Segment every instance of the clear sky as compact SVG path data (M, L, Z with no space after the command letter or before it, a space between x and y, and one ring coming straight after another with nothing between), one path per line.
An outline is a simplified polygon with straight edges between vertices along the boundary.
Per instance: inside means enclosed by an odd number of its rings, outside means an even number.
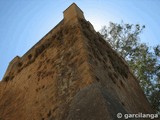
M153 46L160 43L160 0L0 0L0 80L1 80L10 61L16 56L21 56L25 53L37 42L46 34L59 22L63 19L63 12L68 6L74 2L81 8L84 13L86 19L89 20L97 31L100 30L103 25L107 25L110 21L114 22L119 23L123 20L126 23L137 24L145 25L146 27L143 33L142 32L141 40L149 45Z

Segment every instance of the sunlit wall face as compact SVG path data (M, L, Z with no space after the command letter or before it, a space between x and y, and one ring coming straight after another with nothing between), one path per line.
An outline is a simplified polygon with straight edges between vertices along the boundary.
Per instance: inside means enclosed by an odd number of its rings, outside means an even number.
M75 2L83 11L86 19L89 20L97 31L100 30L103 25L108 25L109 21L119 23L123 20L125 22L134 24L138 23L146 26L145 30L141 36L143 42L149 43L149 45L155 45L160 43L158 35L159 31L160 21L160 0L135 0L131 1L127 0L60 0L56 1L52 0L20 0L0 0L0 43L1 41L0 48L0 79L2 78L7 67L10 61L17 55L22 56L29 49L48 32L63 18L63 12L71 3Z

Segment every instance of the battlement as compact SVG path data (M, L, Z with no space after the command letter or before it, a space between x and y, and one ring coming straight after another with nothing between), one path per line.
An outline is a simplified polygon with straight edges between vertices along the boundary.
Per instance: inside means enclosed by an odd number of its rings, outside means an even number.
M83 11L74 3L72 4L63 12L64 16L65 23L66 22L67 22L72 19L77 19L78 18L85 19L83 13ZM73 22L73 21L72 20L72 22Z

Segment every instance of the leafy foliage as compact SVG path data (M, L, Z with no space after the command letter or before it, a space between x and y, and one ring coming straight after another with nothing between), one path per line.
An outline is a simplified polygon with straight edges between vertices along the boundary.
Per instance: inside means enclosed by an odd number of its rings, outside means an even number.
M140 42L140 35L145 27L146 26L141 26L138 24L135 25L131 24L124 24L123 22L120 24L113 23L111 22L108 27L104 26L101 30L100 32L105 39L109 42L113 49L117 51L128 63L133 72L139 81L139 83L144 91L153 108L158 112L159 111L160 113L160 44L155 47L150 47L146 44Z

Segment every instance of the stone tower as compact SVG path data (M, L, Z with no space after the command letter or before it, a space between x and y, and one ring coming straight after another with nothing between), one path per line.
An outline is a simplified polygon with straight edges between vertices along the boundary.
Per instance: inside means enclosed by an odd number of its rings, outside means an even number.
M117 113L149 113L153 112L147 100L136 79L131 72L126 63L111 47L101 36L100 34L96 32L90 22L85 20L83 13L77 5L74 3L64 11L64 19L47 34L25 54L21 57L15 57L10 63L2 81L0 83L0 120L117 120Z

